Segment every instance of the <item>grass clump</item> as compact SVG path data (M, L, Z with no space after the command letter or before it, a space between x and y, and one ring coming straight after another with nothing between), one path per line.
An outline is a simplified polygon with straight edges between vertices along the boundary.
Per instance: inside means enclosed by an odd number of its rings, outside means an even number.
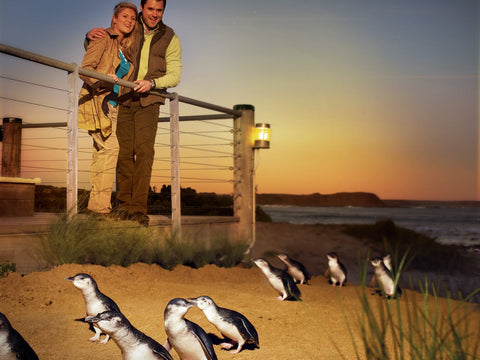
M160 228L150 228L140 227L133 222L125 221L120 222L105 220L100 221L89 217L64 215L58 220L40 240L39 256L50 266L72 263L83 264L93 264L105 266L118 265L126 267L134 263L141 262L149 264L157 264L168 269L172 269L177 265L185 265L198 268L208 264L214 264L225 267L235 266L243 260L244 253L249 245L245 243L232 243L225 239L193 239L181 238L170 232Z
M16 264L12 262L8 261L4 261L6 262L0 263L0 278L3 277L7 276L9 273L17 271L16 270Z
M462 360L477 359L480 355L480 345L478 316L474 316L471 321L471 311L478 311L473 304L468 303L469 298L479 292L480 288L475 291L460 301L453 301L449 293L443 300L438 296L434 286L433 295L429 294L428 283L426 279L420 293L406 291L399 297L388 300L384 296L373 296L372 289L366 288L366 266L359 265L364 273L358 295L361 305L361 309L357 314L354 325L344 311L350 331L350 335L356 350L357 359L361 358L359 348L354 340L352 329L356 327L359 331L366 359L398 359L402 360L407 359L419 360L430 359L443 359ZM406 255L401 261L395 279L399 278L398 274L403 271L403 266L406 262Z

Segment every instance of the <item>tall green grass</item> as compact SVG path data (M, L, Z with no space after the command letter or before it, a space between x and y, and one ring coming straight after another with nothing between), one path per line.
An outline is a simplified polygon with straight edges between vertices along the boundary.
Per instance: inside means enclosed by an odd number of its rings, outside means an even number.
M358 296L361 307L353 324L351 319L343 308L357 358L376 359L399 359L403 360L448 359L460 360L477 359L480 355L480 325L478 321L478 313L471 321L470 316L472 311L479 311L478 306L467 302L480 288L461 300L452 300L449 292L445 299L441 299L437 293L438 285L432 288L433 295L430 295L428 279L424 282L420 293L405 291L394 299L387 300L384 295L379 296L372 294L372 289L366 287L367 262L360 264L363 275L361 276L362 284L359 288ZM398 281L407 261L406 253L397 266L397 271L394 277ZM360 355L361 351L355 341L354 332L359 331L365 357Z
M126 266L139 262L151 264L157 264L165 268L170 269L181 264L197 268L209 264L214 264L225 267L231 267L241 262L248 244L239 242L233 243L226 239L180 238L173 233L161 228L149 228L141 227L130 221L122 221L98 220L93 218L81 216L70 216L66 214L50 227L49 231L40 237L40 246L37 250L38 255L50 266L72 263L83 264L94 264L106 266L115 265Z

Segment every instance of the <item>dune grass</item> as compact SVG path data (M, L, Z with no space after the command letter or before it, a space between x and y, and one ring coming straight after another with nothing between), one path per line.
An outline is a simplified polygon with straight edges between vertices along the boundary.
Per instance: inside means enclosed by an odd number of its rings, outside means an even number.
M157 264L167 269L171 269L180 264L196 268L209 264L214 264L225 267L231 267L241 262L248 244L240 242L232 243L226 239L180 238L173 233L161 228L146 228L129 221L117 222L119 221L102 220L81 216L70 217L66 214L50 227L49 231L40 237L40 246L37 250L37 255L50 266L72 263L83 264L95 264L105 266L115 265L126 266L139 262L151 264Z
M343 310L355 350L357 359L393 359L398 360L411 359L415 360L436 359L445 359L460 360L477 359L480 354L480 344L478 314L471 319L471 311L479 311L478 306L468 302L469 298L480 292L480 287L462 300L452 300L450 292L443 300L437 294L438 284L430 290L428 279L421 285L422 291L418 293L410 291L405 291L394 299L386 299L384 292L379 295L366 286L368 260L360 265L362 275L358 295L361 307L354 320ZM401 275L409 260L407 251L396 265L396 270L393 274L396 283L400 282ZM361 340L362 350L355 341L354 332L359 331Z

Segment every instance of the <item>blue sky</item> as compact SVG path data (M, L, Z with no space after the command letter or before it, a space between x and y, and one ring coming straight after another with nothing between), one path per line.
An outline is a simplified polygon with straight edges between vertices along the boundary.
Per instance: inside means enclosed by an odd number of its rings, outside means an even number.
M281 1L264 0L184 1L168 0L164 22L173 27L181 40L183 49L183 72L181 84L173 90L183 95L228 107L245 103L255 105L256 122L269 122L273 128L271 149L263 151L257 173L258 191L305 194L314 192L367 191L376 193L383 198L458 200L479 199L478 140L479 0L411 0L399 1L377 0L315 0ZM82 62L84 35L90 28L109 25L112 10L117 1L89 0L78 2L0 0L0 42L67 62ZM18 62L0 54L0 75L18 73L64 88L64 77L58 77L45 68L40 70L20 62L23 70L17 70ZM12 116L12 105L0 101L0 116ZM2 95L11 90L8 82L0 78Z

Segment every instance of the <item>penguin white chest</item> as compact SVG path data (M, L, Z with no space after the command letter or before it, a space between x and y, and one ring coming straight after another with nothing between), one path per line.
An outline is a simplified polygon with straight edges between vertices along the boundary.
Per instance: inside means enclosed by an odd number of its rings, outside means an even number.
M332 263L334 264L330 264L330 270L331 278L337 282L343 282L345 279L345 275L338 264L339 263Z
M392 278L384 271L379 271L375 273L375 275L380 286L387 295L393 295L395 290L394 286L394 282Z
M268 274L267 277L272 287L276 290L281 294L284 294L285 292L284 286L283 283L280 278L272 274Z
M136 348L126 350L122 349L122 355L124 360L153 360L157 359L157 358L150 347L148 345L144 344L140 344L135 347Z
M165 321L165 329L168 337L168 341L178 354L181 359L190 360L207 360L203 347L197 338L187 327L185 323L178 321Z
M11 348L8 342L7 341L8 334L5 332L1 332L0 335L0 359L11 360L17 360L17 356L13 353Z

